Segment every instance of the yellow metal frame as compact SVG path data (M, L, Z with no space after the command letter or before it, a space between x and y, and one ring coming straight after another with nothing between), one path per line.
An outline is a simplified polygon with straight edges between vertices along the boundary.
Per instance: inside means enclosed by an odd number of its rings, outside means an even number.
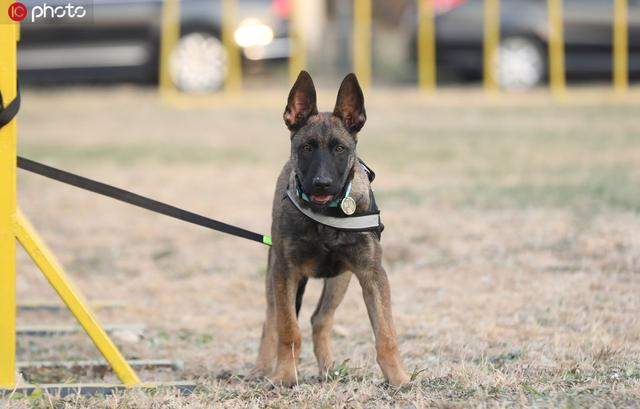
M499 88L499 57L500 33L500 0L484 0L484 24L483 29L484 33L483 42L483 67L484 87L487 92L496 92Z
M620 94L625 94L628 90L628 0L615 0L614 11L614 61L613 81L615 91Z
M371 47L372 25L372 7L371 0L354 0L353 33L353 60L354 70L362 87L369 87L371 83Z
M180 34L180 5L179 0L164 0L162 8L161 27L160 52L159 71L159 87L161 93L166 94L177 91L174 86L171 80L169 70L169 60L171 51L179 40Z
M417 6L418 12L418 77L419 87L422 91L426 91L430 92L435 90L437 82L436 43L435 12L434 0L416 0L418 4Z
M291 0L293 8L289 25L290 41L290 45L291 53L289 59L289 78L291 83L294 83L300 71L304 69L307 65L307 55L306 44L302 22L302 0Z
M241 91L242 85L242 68L240 51L234 40L234 32L237 22L237 0L221 0L222 31L222 42L227 53L228 65L228 69L225 78L225 92L232 94Z
M17 136L16 121L14 120L0 130L0 219L0 389L14 389L16 385L16 367L15 363L16 343L16 249L15 242L16 238L28 253L92 340L124 385L131 386L140 384L139 378L100 325L80 293L67 277L62 267L21 212L17 209L16 190L16 150ZM17 94L16 86L17 80L16 49L19 25L11 23L0 23L0 88L5 104L13 100Z
M1 198L0 203L0 388L12 387L15 383L15 366L16 336L15 332L16 318L16 291L14 226L16 214L16 120L0 129L0 194ZM6 22L0 22L0 88L5 104L11 102L16 95L16 59L17 25ZM6 11L5 2L2 2L2 13Z
M548 0L549 43L549 67L550 87L553 94L560 97L565 96L566 92L565 66L564 55L564 39L563 6L563 0Z
M112 368L120 380L126 385L135 385L140 383L139 378L100 325L79 291L68 278L64 270L53 254L40 238L32 226L18 209L15 228L15 234L18 241L42 272L45 277L81 325Z

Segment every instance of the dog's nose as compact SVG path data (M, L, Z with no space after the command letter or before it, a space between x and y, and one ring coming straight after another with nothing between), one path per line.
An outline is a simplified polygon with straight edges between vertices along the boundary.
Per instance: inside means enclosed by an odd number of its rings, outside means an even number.
M313 184L314 188L321 189L325 189L331 186L332 184L332 180L330 177L322 176L316 176L313 180Z

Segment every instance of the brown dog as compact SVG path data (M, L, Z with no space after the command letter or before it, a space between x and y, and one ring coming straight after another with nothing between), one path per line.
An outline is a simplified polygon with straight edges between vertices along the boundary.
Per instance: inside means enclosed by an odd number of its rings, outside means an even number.
M272 238L274 244L270 247L266 283L267 310L255 372L258 376L268 376L275 383L292 386L297 380L296 365L301 343L297 314L308 277L325 279L322 296L312 317L314 351L322 377L334 364L330 347L330 336L334 313L344 296L353 273L359 281L375 336L377 360L387 381L396 386L408 382L409 378L403 369L399 356L391 309L390 289L386 274L381 262L382 252L379 238L381 227L365 224L375 219L379 222L370 187L371 172L359 160L356 153L357 136L366 119L363 93L354 74L346 76L340 87L334 112L317 113L315 88L309 73L302 71L290 92L283 119L291 133L291 156L278 178L273 206Z

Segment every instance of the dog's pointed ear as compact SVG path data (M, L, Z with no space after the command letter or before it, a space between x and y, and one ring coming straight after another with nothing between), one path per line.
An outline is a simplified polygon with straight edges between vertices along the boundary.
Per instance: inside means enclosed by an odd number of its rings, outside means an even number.
M358 132L364 125L366 121L366 116L363 93L355 74L349 73L343 80L339 89L333 115L341 119L346 129L352 134Z
M306 123L309 117L318 113L316 102L316 91L311 77L307 71L301 71L289 94L287 104L283 115L284 121L288 129L292 131L299 129Z

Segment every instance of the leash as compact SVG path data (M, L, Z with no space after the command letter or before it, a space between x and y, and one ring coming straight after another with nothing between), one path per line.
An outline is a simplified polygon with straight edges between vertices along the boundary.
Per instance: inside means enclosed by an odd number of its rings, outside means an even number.
M17 156L17 164L19 168L73 186L105 196L142 208L177 219L228 234L265 244L270 246L272 242L270 236L260 234L188 211L141 195L75 174L40 163L23 157Z
M157 213L224 233L254 241L270 246L273 244L270 236L260 234L197 214L126 190L59 169L23 157L17 156L17 166L21 169L70 185L124 202ZM18 113L20 106L20 90L18 85L16 96L9 104L5 105L0 92L0 129L10 123Z
M20 106L20 89L18 83L16 97L5 107L3 99L1 92L0 95L0 129L12 121L17 114L19 110Z

